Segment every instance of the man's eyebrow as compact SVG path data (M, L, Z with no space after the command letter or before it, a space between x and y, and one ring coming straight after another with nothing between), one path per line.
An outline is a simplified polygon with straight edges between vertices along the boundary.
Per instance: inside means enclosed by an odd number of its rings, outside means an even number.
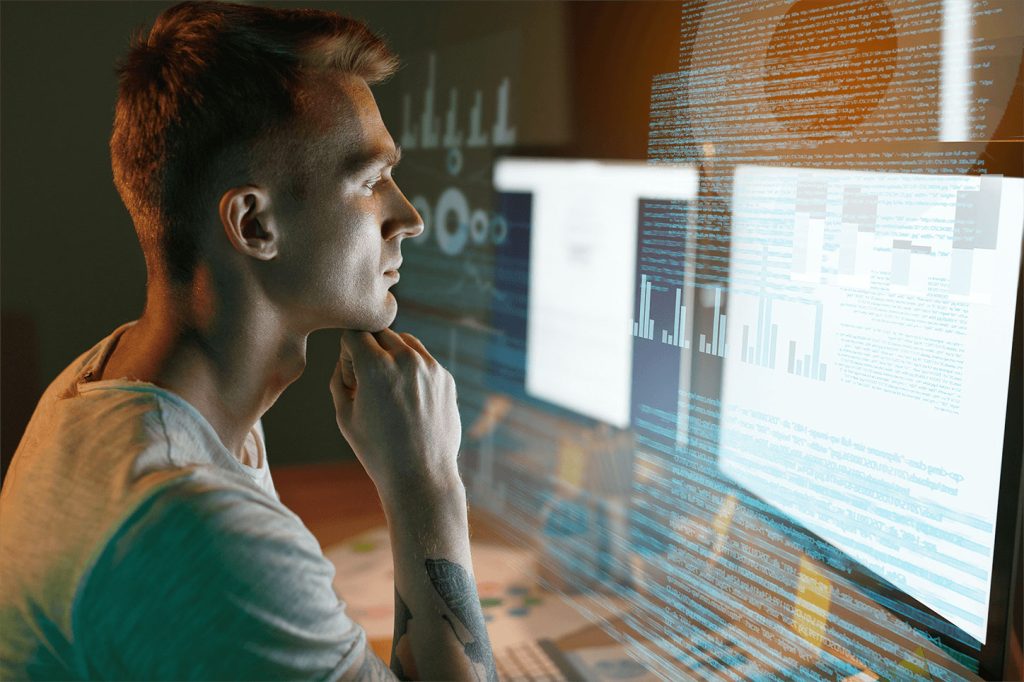
M358 174L363 171L378 168L393 167L397 166L401 158L402 151L400 145L392 148L379 150L375 152L350 156L343 161L341 170L344 176Z

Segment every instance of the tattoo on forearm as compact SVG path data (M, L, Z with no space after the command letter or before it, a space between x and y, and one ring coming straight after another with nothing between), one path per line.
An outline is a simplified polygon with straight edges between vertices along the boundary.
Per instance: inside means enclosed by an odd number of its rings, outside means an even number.
M463 638L455 623L447 615L443 616L462 645L467 656L473 662L483 666L487 682L497 682L498 679L492 652L475 584L465 569L459 564L443 559L426 559L426 570L434 587L463 630L469 633L469 637Z
M390 667L392 671L399 680L407 680L412 679L407 676L402 664L399 654L398 649L402 639L406 635L408 628L408 623L413 617L408 607L402 598L396 587L395 592L395 619L393 633L393 644L391 654ZM411 655L411 651L408 651L408 655Z

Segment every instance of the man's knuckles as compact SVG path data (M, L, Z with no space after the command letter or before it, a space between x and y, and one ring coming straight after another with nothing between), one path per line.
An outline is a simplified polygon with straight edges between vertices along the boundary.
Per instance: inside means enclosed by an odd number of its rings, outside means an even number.
M419 369L423 364L422 358L419 353L410 347L404 345L397 348L391 352L393 358L396 364L405 370L412 370Z

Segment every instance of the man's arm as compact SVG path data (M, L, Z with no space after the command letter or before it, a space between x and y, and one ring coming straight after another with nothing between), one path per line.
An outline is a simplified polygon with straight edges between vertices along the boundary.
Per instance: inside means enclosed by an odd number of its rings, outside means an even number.
M441 499L418 500L410 494L404 501L389 505L388 518L391 531L396 587L396 623L391 667L399 678L496 680L493 658L472 572L466 518L465 494L460 483Z
M341 356L331 384L339 427L376 485L389 524L395 573L396 613L391 669L400 679L449 679L498 680L474 580L470 555L465 491L458 474L456 460L461 434L453 380L416 338L386 330L373 335L363 332L344 332ZM382 672L369 651L358 671L370 680Z

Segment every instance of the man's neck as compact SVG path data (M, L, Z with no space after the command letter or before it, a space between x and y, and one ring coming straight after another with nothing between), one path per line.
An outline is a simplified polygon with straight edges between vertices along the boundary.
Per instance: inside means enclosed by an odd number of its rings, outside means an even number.
M230 309L193 289L189 295L163 295L150 291L145 312L137 323L124 332L101 372L100 379L124 378L149 382L175 393L193 405L210 423L227 449L241 459L247 435L256 422L274 403L286 387L301 375L305 367L307 332L292 330L277 316L252 304L233 305Z

